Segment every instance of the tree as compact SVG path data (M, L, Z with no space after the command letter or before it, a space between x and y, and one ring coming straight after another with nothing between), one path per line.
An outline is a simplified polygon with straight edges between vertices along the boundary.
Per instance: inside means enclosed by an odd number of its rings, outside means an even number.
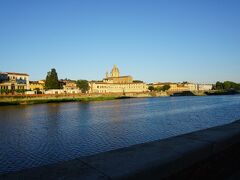
M154 88L154 91L161 92L162 91L162 87L158 87Z
M222 90L223 88L223 83L218 81L216 84L216 90Z
M86 93L90 88L89 84L87 80L78 80L76 83L78 88L84 93Z
M229 90L233 88L234 84L234 83L229 81L225 81L223 84L223 88L227 90Z
M170 85L164 85L162 88L163 91L166 91L170 89Z
M223 88L226 90L239 90L240 88L239 84L238 84L234 82L229 81L225 81L223 84Z
M240 90L240 84L230 81L227 81L223 82L223 83L218 81L215 86L215 89L218 90Z
M47 75L45 85L45 89L60 89L60 84L58 80L58 76L56 71L57 70L53 68L52 70L51 68L51 71L47 73Z
M151 92L154 91L155 88L153 86L149 86L148 88Z

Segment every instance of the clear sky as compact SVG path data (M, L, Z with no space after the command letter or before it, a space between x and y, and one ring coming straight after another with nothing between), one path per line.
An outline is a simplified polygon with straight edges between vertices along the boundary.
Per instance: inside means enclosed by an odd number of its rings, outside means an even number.
M111 69L114 64L118 65L122 75L131 75L136 79L143 80L147 82L166 81L171 81L211 82L229 80L240 82L240 0L235 0L0 0L0 71L28 72L32 80L43 79L51 68L56 68L60 78L99 80L103 78L106 71Z

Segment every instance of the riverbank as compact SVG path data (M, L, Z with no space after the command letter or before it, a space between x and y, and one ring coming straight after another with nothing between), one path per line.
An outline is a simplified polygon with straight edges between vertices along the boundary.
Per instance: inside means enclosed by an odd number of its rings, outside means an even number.
M123 95L122 93L90 94L67 94L49 95L45 94L37 95L0 95L0 106L15 105L27 105L38 104L51 103L72 102L80 102L99 101L114 100L118 99L135 98L143 98L156 97L177 96L198 96L219 95L230 95L239 94L240 92L236 91L207 91L209 92L201 91L196 91L192 92L187 92L177 93L157 92L135 93L126 93Z
M108 93L104 94L67 94L49 95L45 94L37 95L7 95L3 96L2 94L0 97L0 106L13 105L25 105L36 104L51 103L72 102L80 102L99 101L114 100L118 99L137 98L156 97L163 96L167 96L167 94L165 93L125 93L124 95L121 93Z
M81 102L98 101L102 101L120 99L132 98L134 97L122 96L105 96L87 97L89 96L83 97L64 97L59 96L55 97L48 97L40 98L32 97L14 98L5 98L4 100L0 100L0 106L13 105L28 105L37 104L52 103L71 102Z

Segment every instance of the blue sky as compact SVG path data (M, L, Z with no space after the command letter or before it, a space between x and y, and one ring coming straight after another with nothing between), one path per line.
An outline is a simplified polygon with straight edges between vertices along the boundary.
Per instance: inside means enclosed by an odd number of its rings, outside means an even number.
M131 75L136 79L140 79L147 82L166 81L188 81L205 83L228 80L240 82L240 0L235 0L0 0L0 71L28 72L33 80L44 79L47 72L53 67L57 69L60 78L85 79L102 79L106 71L111 69L114 64L118 65L122 75Z

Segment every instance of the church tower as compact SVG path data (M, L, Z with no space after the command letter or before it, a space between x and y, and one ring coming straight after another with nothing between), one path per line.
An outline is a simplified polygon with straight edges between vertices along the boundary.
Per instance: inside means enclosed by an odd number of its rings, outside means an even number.
M111 77L120 77L120 72L116 65L115 64L111 72Z

